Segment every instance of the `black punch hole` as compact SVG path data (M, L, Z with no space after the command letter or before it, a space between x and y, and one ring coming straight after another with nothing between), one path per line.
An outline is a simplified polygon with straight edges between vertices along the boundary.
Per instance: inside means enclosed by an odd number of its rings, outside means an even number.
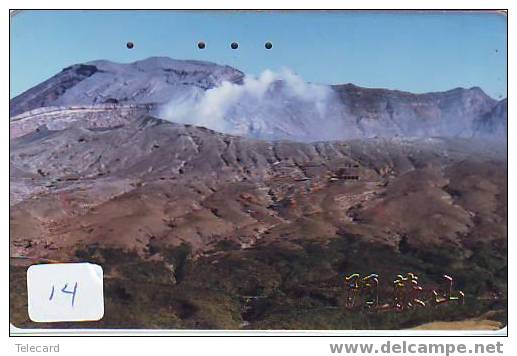
M134 47L134 43L132 42L128 42L127 41L126 46L128 49L132 49Z
M199 49L205 49L206 45L205 42L201 41L197 43L197 45Z
M231 44L231 48L233 49L237 49L238 47L239 46L237 42L232 42Z
M265 48L269 50L270 48L271 50L273 46L271 42L269 42L269 41L265 43Z

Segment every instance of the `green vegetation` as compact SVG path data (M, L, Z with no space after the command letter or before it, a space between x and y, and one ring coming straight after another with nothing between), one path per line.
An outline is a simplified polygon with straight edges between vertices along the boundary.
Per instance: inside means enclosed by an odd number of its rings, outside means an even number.
M18 327L158 328L219 329L403 329L434 321L451 321L477 317L489 311L506 309L506 256L501 252L506 250L495 243L474 244L464 256L459 256L453 247L414 248L403 243L396 249L364 242L355 236L343 234L338 238L323 240L285 240L241 250L235 249L230 243L208 255L193 260L189 245L165 248L156 246L149 249L149 255L144 258L135 253L92 246L76 251L76 260L98 263L103 266L105 273L105 315L102 321L86 323L35 324L29 321L26 310L25 267L11 267L11 321ZM466 294L465 305L449 304L398 312L373 312L366 309L348 310L344 307L345 292L343 286L343 275L352 273L369 274L374 272L380 275L380 295L382 303L390 303L391 281L400 273L412 272L417 273L429 299L431 289L438 287L443 273L453 275L458 285ZM506 324L506 313L497 313L497 318ZM484 297L489 295L498 295L499 299Z

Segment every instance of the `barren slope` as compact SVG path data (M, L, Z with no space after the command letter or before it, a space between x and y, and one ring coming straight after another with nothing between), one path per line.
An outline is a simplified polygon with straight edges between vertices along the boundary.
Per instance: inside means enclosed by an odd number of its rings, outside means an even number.
M378 139L325 142L309 144L284 141L267 142L222 134L200 127L175 124L148 116L144 111L115 106L94 110L85 106L88 116L69 109L38 112L11 122L10 163L10 234L13 321L19 326L35 326L27 319L24 274L29 263L87 261L101 263L105 272L106 315L103 320L86 327L315 329L380 328L405 328L436 320L464 320L502 305L506 290L507 186L506 146L494 140L444 139ZM357 272L363 274L377 272L383 276L382 298L388 298L391 277L409 270L419 274L429 289L438 284L443 273L452 274L471 298L464 307L447 307L423 313L415 311L395 316L343 313L342 275ZM74 323L39 325L45 327L74 327Z

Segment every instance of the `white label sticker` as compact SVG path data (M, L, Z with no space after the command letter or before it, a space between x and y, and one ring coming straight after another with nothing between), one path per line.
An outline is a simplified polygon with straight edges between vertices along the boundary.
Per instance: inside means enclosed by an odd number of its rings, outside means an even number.
M42 264L30 266L27 272L28 312L30 319L35 322L82 321L92 321L99 320L103 317L104 311L103 280L103 271L101 266L89 263L65 263L61 264Z

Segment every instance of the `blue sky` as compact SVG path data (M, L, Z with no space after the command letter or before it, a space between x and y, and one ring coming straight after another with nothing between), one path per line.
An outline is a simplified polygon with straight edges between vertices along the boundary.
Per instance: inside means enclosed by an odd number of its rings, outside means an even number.
M98 59L107 59L120 62L130 62L152 56L167 56L179 59L200 59L233 66L249 74L258 74L266 69L278 70L289 67L308 81L328 84L349 83L369 87L381 87L421 93L463 87L479 86L492 97L499 99L506 97L507 74L506 17L495 13L391 12L273 12L183 11L23 11L11 19L11 98L72 64ZM204 50L199 50L196 43L201 40L208 44ZM263 46L266 41L273 42L273 50L266 50ZM232 41L239 42L239 50L229 49ZM131 51L125 45L130 40L136 45Z

